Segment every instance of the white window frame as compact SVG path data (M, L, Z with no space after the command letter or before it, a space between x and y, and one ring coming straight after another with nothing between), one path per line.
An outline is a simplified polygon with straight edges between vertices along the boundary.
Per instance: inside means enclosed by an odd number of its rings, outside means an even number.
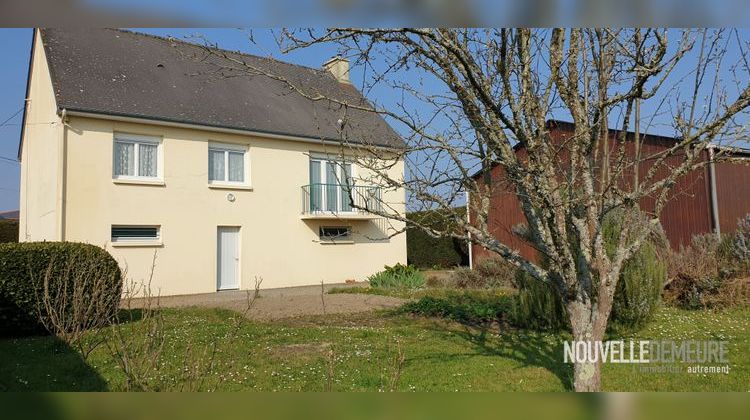
M345 156L311 152L309 154L309 160L320 162L321 174L320 172L321 185L340 183L343 164L349 164L351 171L351 187L357 186L357 166L352 159ZM337 167L338 177L333 182L329 182L326 167L329 161L338 163ZM343 205L341 198L341 194L337 193L337 213L347 214L352 213L357 213L357 210L353 208L349 212L342 211ZM321 205L322 209L318 212L327 213L332 212L327 207L327 202L325 193L323 193ZM308 185L312 182L308 179ZM309 170L309 161L308 163L308 172Z
M207 178L209 187L218 188L234 188L251 189L250 174L250 147L247 145L209 142L206 158L207 172ZM239 153L243 153L243 181L229 181L229 152ZM224 180L210 180L210 152L224 152Z
M163 142L161 137L127 133L115 132L113 137L112 162L112 176L114 181L135 181L158 182L163 182L164 159L163 154ZM134 144L134 170L137 174L131 175L119 175L115 174L115 162L117 158L116 151L116 143L129 143ZM139 162L139 144L148 144L157 146L157 173L155 177L146 176L142 176L137 173L140 167Z

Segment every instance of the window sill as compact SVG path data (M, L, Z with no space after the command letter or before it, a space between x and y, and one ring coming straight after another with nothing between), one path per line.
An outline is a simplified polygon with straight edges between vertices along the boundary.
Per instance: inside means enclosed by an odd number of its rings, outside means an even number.
M321 246L322 245L344 245L352 244L356 243L352 240L337 240L335 241L320 241Z
M119 178L115 178L111 181L115 184L136 185L163 186L165 186L165 181L158 179L131 179Z
M246 184L241 184L219 183L209 183L207 188L214 189L234 190L238 190L253 191L253 186Z
M124 241L120 242L111 242L112 247L124 247L122 248L131 247L137 247L148 248L163 247L163 243L160 241Z

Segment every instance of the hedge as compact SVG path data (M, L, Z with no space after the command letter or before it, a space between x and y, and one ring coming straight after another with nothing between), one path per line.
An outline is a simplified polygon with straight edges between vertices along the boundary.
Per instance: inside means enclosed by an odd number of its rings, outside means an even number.
M421 268L431 268L435 267L448 268L459 266L468 266L468 249L467 242L458 239L446 237L440 238L433 238L420 228L408 226L406 231L407 239L407 258L408 264ZM407 218L411 221L441 229L445 227L446 214L436 211L423 211L408 214ZM465 208L455 208L454 210L461 218L465 213Z
M48 289L53 301L62 297L66 298L65 302L71 302L75 287L66 287L75 284L86 284L80 291L89 306L94 298L98 316L113 316L117 311L122 290L122 280L120 268L115 260L105 249L89 244L66 242L28 242L0 244L0 334L5 335L40 331L45 315L44 311L40 311L39 299L44 295L45 277L49 275ZM66 296L56 296L55 291L65 291ZM72 309L66 308L66 313Z
M0 243L18 242L19 232L19 225L17 220L4 219L0 219Z

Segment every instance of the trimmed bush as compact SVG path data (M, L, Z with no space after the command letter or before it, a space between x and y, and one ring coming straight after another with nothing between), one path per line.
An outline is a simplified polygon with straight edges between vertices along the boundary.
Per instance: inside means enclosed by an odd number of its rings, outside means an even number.
M19 225L17 220L0 219L0 243L18 242L19 234Z
M414 265L419 268L449 268L468 265L468 245L466 241L448 237L433 238L421 229L411 226L407 226L406 236L407 240L407 256L409 265ZM408 220L439 229L445 229L446 214L436 211L424 211L407 214ZM453 210L462 218L465 214L465 208L457 208Z
M409 265L404 265L399 263L394 266L385 266L384 270L369 277L368 281L371 287L387 289L416 289L422 287L425 282L424 276L416 267Z
M480 259L476 263L473 270L467 267L460 267L454 270L442 286L446 287L464 289L489 289L513 286L513 280L516 270L515 266L499 257L492 256Z
M114 316L118 310L122 289L121 271L116 261L107 251L94 245L66 242L39 242L31 243L0 244L0 333L9 334L39 331L42 327L55 334L65 333L68 329L102 325Z

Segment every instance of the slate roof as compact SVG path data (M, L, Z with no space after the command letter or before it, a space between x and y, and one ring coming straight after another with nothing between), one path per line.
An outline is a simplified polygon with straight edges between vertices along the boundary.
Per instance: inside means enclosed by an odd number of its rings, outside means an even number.
M339 141L344 135L348 142L403 149L403 141L378 113L353 109L329 100L313 101L295 92L284 82L261 75L230 69L214 55L207 54L203 47L183 41L116 29L42 29L41 33L59 109L141 118L302 137L313 139ZM280 76L303 88L306 93L318 93L352 105L370 107L369 103L353 85L339 82L327 71L291 64L272 59L218 49L213 49L265 72ZM340 119L346 121L342 130L338 123Z

